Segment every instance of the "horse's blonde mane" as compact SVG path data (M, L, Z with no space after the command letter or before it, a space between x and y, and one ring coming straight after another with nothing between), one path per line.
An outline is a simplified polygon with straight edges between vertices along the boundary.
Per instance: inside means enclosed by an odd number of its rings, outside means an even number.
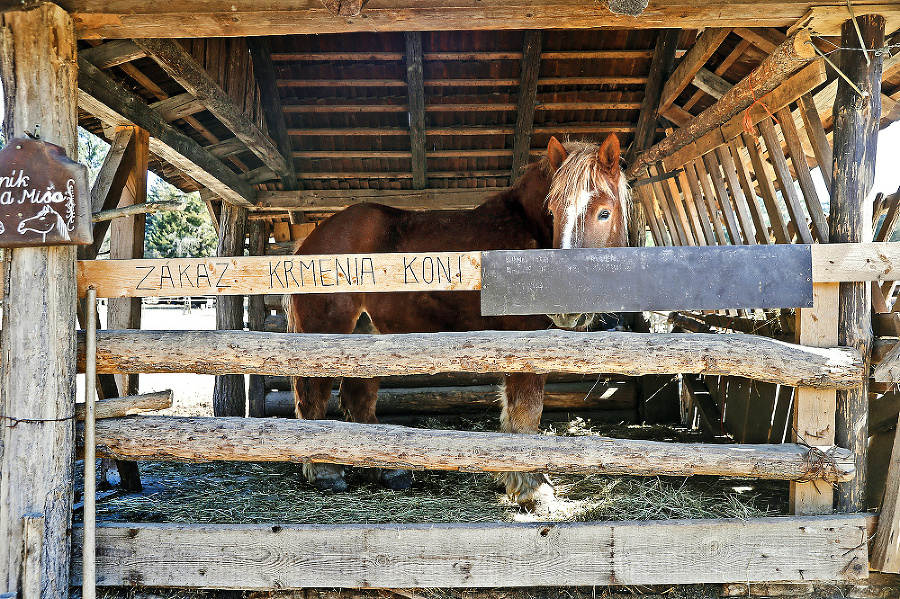
M590 191L595 181L600 182L603 191L619 200L626 227L630 223L631 191L624 173L620 167L618 171L618 180L614 180L601 163L599 156L600 146L594 143L577 141L567 141L563 144L568 156L556 173L553 173L550 190L547 199L548 206L563 204L579 196L579 191ZM550 174L553 169L547 156L540 161L541 168ZM584 207L577 211L583 213Z

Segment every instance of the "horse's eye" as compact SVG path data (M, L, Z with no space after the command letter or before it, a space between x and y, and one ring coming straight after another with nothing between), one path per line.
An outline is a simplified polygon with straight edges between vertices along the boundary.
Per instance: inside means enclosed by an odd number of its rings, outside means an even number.
M609 210L605 209L599 212L597 218L600 221L605 221L609 219L611 214Z

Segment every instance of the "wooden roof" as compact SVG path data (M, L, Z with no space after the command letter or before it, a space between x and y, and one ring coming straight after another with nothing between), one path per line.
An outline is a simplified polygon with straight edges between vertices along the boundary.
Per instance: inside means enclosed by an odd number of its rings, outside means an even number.
M80 38L80 124L109 140L116 125L137 124L151 131L152 169L183 190L208 189L207 196L274 213L288 209L329 212L355 199L377 198L398 205L445 207L477 204L487 190L503 187L544 150L551 136L599 140L614 132L628 148L640 123L647 82L660 67L660 26L683 27L675 33L674 72L662 83L661 115L655 137L699 114L729 87L744 78L786 37L787 29L799 21L832 35L836 13L847 8L832 7L820 15L810 2L756 0L713 4L694 0L651 3L640 18L613 15L602 3L569 1L550 7L542 3L483 0L454 8L427 8L427 3L369 2L355 18L330 15L318 0L296 3L234 2L59 2L74 14ZM885 122L899 118L900 72L896 59L887 58L882 90ZM900 8L891 2L874 2L888 17L888 29L900 27ZM837 40L824 34L815 41L826 52ZM827 129L831 107L820 107Z

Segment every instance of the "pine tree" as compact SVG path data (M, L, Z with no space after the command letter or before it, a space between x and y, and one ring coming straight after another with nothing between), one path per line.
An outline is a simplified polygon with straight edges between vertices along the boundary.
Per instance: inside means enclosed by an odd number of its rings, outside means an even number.
M185 194L168 184L157 179L151 187L148 194L148 202L166 200L182 200L186 202L185 211L151 213L147 215L145 238L145 257L152 258L204 257L214 255L217 244L217 236L206 208L197 193Z

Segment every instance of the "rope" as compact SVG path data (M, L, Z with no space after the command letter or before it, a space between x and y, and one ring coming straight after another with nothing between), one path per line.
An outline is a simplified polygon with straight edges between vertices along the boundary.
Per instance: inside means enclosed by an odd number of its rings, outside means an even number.
M761 105L768 115L778 124L778 120L770 110L767 105L763 102L761 98L757 97L756 90L753 81L753 71L751 73L748 80L750 92L754 101L748 106L744 112L743 125L744 131L749 134L754 133L754 123L750 113L752 108L757 104ZM765 97L766 93L762 96Z

